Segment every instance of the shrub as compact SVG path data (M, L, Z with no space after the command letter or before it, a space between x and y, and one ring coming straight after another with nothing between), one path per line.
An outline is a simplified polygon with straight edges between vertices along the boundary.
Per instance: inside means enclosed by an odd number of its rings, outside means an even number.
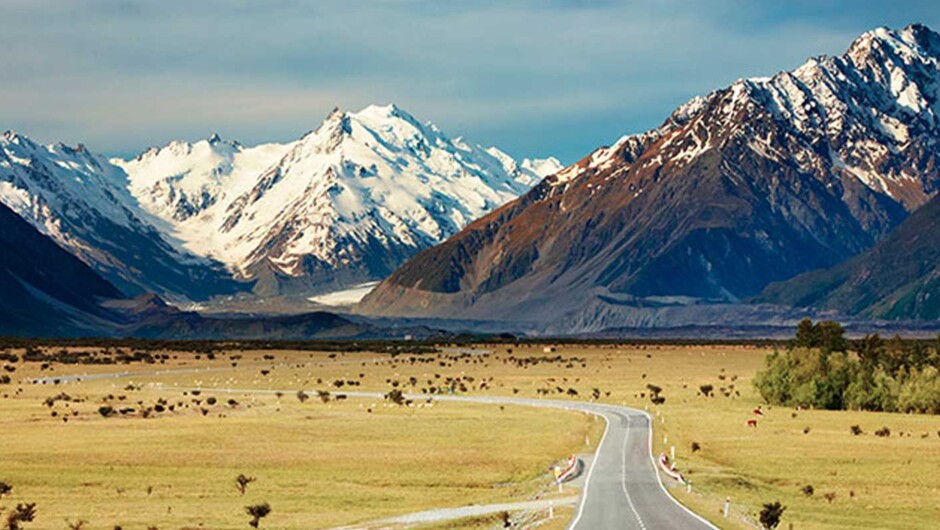
M691 444L691 451L694 453L700 450L701 448L700 444L697 442L693 441Z
M1 499L4 495L8 495L12 490L12 486L4 482L0 481L0 497Z
M241 495L244 495L249 484L256 481L256 477L249 477L241 473L235 480L237 488Z
M36 515L36 503L28 503L24 504L17 504L16 507L9 512L6 517L5 530L21 530L23 527L23 523L32 522Z
M852 425L850 428L851 433L856 436L863 434L863 431L860 426L856 424L857 425Z
M835 499L836 497L836 493L834 492L828 492L823 495L823 497L828 503L832 503Z
M808 484L801 488L802 493L806 496L808 497L813 495L815 490L813 486L809 484Z
M297 398L299 402L303 403L307 401L309 397L303 390L299 390L296 395Z
M876 430L874 434L879 437L889 437L891 434L891 430L886 426L880 429Z
M249 525L254 528L259 528L260 520L270 514L271 508L269 504L266 502L264 503L255 505L247 506L245 511L253 518L249 521Z
M98 412L101 416L106 418L111 416L115 414L114 408L108 405L105 405L98 408Z
M699 387L700 393L706 397L710 397L713 394L714 386L710 384L704 384Z
M759 521L764 528L772 530L776 528L780 524L780 520L786 508L778 501L764 504L759 516Z
M404 394L398 389L393 389L385 395L385 399L390 401L400 406L404 405L405 401Z

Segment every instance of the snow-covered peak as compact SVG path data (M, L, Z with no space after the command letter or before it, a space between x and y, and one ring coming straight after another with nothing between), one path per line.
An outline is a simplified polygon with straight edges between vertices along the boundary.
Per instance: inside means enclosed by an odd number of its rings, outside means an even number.
M224 185L230 181L232 176L245 172L252 173L271 163L287 149L279 145L268 145L247 149L238 142L221 138L216 132L207 138L193 143L178 140L161 147L154 147L131 160L112 159L112 163L122 168L129 175L129 189L144 208L158 217L169 220L181 221L198 214L215 203Z
M413 254L450 236L473 220L525 192L543 177L560 169L557 159L517 161L497 148L486 149L461 139L452 140L430 122L422 122L396 105L372 105L354 113L336 107L320 125L294 142L248 147L216 137L194 143L176 142L146 152L131 161L114 161L128 173L131 190L145 208L171 225L173 237L180 239L190 252L222 261L243 276L251 276L264 267L295 277L327 270L354 270L348 281L376 280Z
M41 145L19 133L8 131L0 137L0 200L22 215L37 219L37 227L48 233L56 231L50 216L53 210L67 209L77 218L94 213L103 215L116 224L125 225L134 222L134 215L127 205L134 202L123 187L124 173L107 162L105 158L90 152L82 145L70 147L61 143Z

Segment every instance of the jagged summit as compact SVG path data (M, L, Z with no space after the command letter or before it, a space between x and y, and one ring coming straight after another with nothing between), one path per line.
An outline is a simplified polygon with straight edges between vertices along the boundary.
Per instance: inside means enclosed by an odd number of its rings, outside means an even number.
M244 277L323 277L327 282L381 278L410 255L447 237L475 218L526 191L546 173L557 169L557 161L524 161L521 165L503 153L448 139L435 125L423 123L396 105L372 106L354 113L334 108L319 126L295 142L237 149L226 153L193 145L184 150L170 149L172 155L157 165L155 157L123 164L141 201L152 213L173 224L175 232L193 252L222 260Z

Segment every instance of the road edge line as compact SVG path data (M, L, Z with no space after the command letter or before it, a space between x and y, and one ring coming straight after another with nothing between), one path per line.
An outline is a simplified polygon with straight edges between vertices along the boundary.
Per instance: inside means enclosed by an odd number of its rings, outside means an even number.
M637 409L640 412L646 416L649 422L649 431L648 435L649 451L650 460L657 478L657 483L663 491L666 496L674 503L686 512L710 528L716 530L720 530L717 526L692 510L683 504L670 493L663 483L661 475L657 466L655 458L653 454L653 427L654 423L652 415L649 412Z
M597 456L607 437L610 427L611 422L605 413L587 411L595 416L599 416L604 419L606 423L605 430L594 453L594 457L592 460L591 465L585 478L584 487L581 493L580 500L575 518L569 524L565 530L573 530L580 521L587 498L590 484L590 480L596 464L599 459Z

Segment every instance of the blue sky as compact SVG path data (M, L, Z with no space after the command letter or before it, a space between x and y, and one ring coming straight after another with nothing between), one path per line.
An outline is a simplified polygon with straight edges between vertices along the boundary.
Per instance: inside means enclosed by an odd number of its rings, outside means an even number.
M247 144L290 140L317 126L333 106L356 110L370 103L396 103L423 120L431 120L449 134L500 147L517 157L554 155L569 163L624 134L656 127L678 104L742 78L792 69L814 54L841 54L858 34L878 26L900 27L918 21L940 30L940 5L937 1L669 0L650 1L580 0L473 0L157 1L106 1L4 0L0 5L0 129L15 129L42 141L84 142L96 151L127 156L177 138L194 140L216 132Z

